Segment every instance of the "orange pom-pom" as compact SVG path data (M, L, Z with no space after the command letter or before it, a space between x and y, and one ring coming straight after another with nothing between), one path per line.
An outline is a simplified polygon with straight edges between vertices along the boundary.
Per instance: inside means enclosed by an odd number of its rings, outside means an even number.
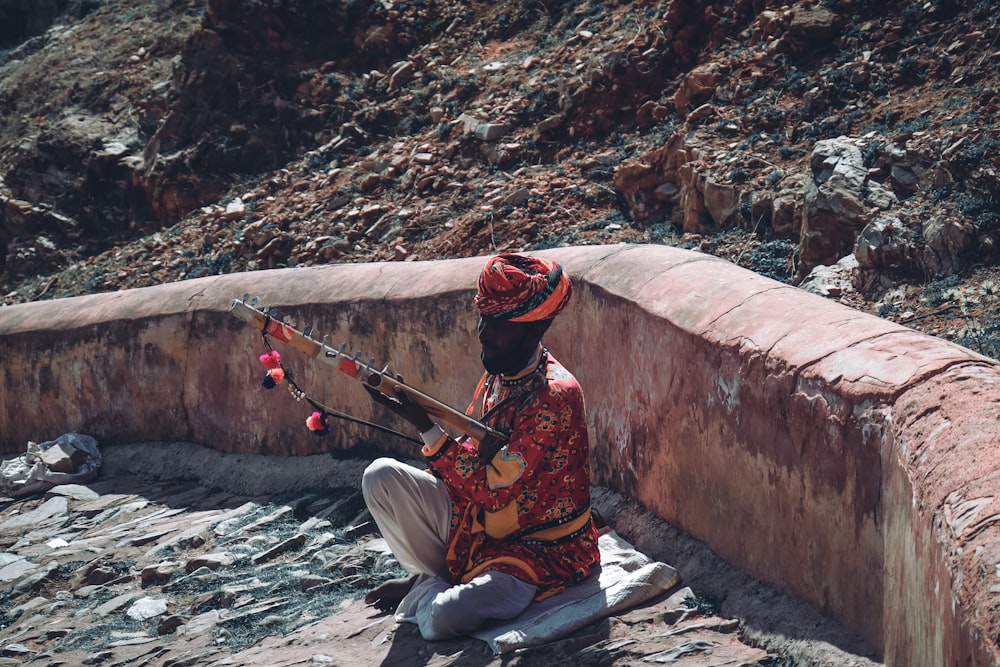
M285 377L285 371L280 368L274 368L267 372L269 374L276 384L280 384L284 381Z

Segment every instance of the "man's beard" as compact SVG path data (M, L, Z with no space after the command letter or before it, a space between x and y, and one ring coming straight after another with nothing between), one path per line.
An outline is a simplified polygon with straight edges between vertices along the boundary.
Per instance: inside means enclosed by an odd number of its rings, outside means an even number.
M486 372L492 375L513 374L521 370L526 364L531 355L522 350L514 350L507 353L487 358L485 352L481 353L481 361Z

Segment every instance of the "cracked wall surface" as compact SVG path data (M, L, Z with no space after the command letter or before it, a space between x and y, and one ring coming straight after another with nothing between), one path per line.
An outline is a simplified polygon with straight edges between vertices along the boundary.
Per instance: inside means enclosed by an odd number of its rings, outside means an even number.
M889 665L998 664L996 588L999 584L1000 462L992 447L1000 434L1000 364L958 346L846 308L709 256L662 246L620 245L567 248L541 252L560 261L574 281L575 297L545 337L554 355L576 372L587 394L595 482L620 491L707 544L723 558L840 620L883 650ZM464 409L480 372L472 296L485 257L442 261L347 265L254 272L0 309L0 362L7 388L0 399L0 450L18 454L29 439L41 441L71 430L95 436L102 445L186 440L229 453L298 455L363 451L368 447L413 456L412 445L357 424L335 421L331 435L317 439L303 424L312 408L280 390L263 391L258 356L266 350L258 332L227 313L230 302L248 292L335 347L342 343L453 406ZM299 385L331 407L405 431L405 425L375 408L357 381L276 343Z

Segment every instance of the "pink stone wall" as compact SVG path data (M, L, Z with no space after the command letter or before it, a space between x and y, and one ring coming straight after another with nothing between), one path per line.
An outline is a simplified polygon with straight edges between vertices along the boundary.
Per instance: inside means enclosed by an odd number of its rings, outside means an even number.
M884 495L886 547L886 617L905 616L907 622L886 626L886 664L915 664L910 656L927 656L923 664L994 665L998 663L1000 566L1000 468L997 464L1000 416L1000 375L995 367L974 363L958 363L922 383L907 388L894 402L893 446L886 451Z
M957 346L854 311L702 254L658 246L621 245L544 251L562 262L575 281L576 297L545 338L553 353L576 372L587 392L596 482L628 494L750 573L819 607L882 648L888 665L998 664L998 533L1000 474L1000 364ZM303 454L374 446L412 456L413 445L360 426L337 422L331 436L316 439L303 425L311 409L280 390L261 390L260 335L228 313L229 302L247 291L324 336L402 373L409 382L463 409L479 374L472 289L484 257L436 262L351 265L238 274L146 289L0 308L0 364L6 389L0 396L0 452L21 452L27 440L50 439L70 430L91 434L103 444L184 440L205 444L230 453ZM406 430L373 407L358 382L279 346L301 385L332 408Z

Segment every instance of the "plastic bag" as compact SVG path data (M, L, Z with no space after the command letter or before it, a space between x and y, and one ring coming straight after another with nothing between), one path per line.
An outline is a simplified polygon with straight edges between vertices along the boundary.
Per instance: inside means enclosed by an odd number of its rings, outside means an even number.
M75 433L66 433L54 440L38 443L29 440L25 453L19 457L0 462L0 494L13 497L46 489L58 484L82 483L94 479L103 463L103 459L96 440L92 437ZM85 453L85 460L72 473L51 471L41 459L41 453L56 445L68 445Z

